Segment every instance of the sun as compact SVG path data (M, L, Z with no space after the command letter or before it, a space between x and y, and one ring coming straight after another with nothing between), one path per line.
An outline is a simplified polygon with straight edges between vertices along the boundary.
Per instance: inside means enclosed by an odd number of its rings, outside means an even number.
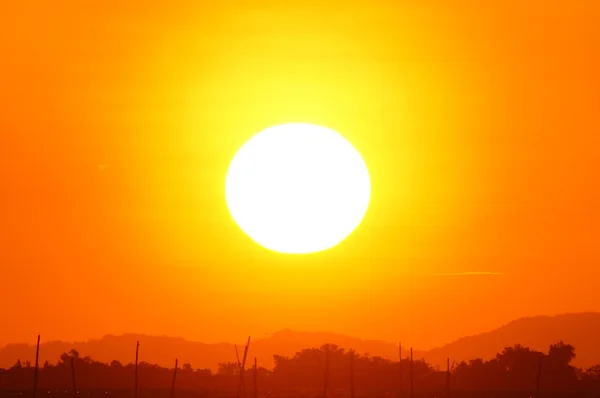
M328 128L310 124L285 124L266 129L250 138L235 155L229 167L226 179L226 201L233 219L248 236L263 247L277 252L293 254L304 254L326 250L343 241L362 221L369 205L371 192L370 176L366 164L357 150L340 134Z

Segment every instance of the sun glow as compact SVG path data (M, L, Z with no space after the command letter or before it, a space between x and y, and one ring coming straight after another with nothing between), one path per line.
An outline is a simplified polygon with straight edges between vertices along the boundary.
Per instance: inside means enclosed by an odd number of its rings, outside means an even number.
M357 150L339 134L331 129L309 124L286 124L267 129L255 135L238 151L230 165L226 179L226 199L232 217L244 232L263 247L282 253L299 254L322 251L335 246L347 237L361 222L369 205L371 185L367 167Z

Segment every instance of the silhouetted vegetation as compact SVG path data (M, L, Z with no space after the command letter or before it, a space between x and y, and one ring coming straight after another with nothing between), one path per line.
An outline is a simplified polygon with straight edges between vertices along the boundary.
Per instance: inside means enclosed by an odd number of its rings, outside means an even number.
M410 360L407 356L400 362L369 355L359 355L333 345L329 345L316 349L305 349L290 357L276 356L274 369L256 368L247 369L248 380L256 380L260 396L322 396L324 379L327 374L326 390L329 396L349 397L352 390L351 379L356 397L397 397L400 392L407 398L410 384L409 376L403 377L401 390L399 384L399 375L410 375ZM538 383L540 396L600 396L600 364L587 369L574 368L571 363L576 354L574 347L561 341L550 346L546 354L520 345L507 347L490 360L475 359L454 364L450 371L451 397L497 397L508 396L535 397ZM56 364L46 363L41 365L38 374L38 396L70 395L89 396L107 395L129 397L135 394L135 364L123 364L117 361L106 363L98 362L89 357L81 357L76 350L62 355ZM236 397L240 376L240 363L232 361L220 364L216 373L206 369L194 369L187 363L178 368L176 397L195 395ZM415 397L446 397L448 388L447 369L437 369L422 360L415 360L412 365ZM173 383L173 370L141 361L139 365L139 385L141 397L168 397ZM29 396L33 388L35 368L30 362L18 362L8 369L0 369L0 390L2 395ZM254 382L247 382L244 395L254 396ZM74 368L76 372L78 392L74 393ZM326 362L330 366L325 373Z

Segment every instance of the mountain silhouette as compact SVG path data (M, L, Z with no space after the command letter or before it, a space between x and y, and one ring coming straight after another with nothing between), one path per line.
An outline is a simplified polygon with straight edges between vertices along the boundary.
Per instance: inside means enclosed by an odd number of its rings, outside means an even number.
M219 363L236 362L235 345L231 343L208 344L190 341L181 338L162 336L150 336L138 334L126 334L119 336L108 335L100 339L72 343L57 341L40 344L40 363L42 364L47 360L51 363L56 363L62 353L75 349L83 356L89 356L98 361L107 363L117 359L124 364L134 362L136 341L140 340L140 362L142 361L167 367L172 365L177 357L180 364L188 363L195 368L217 370ZM379 341L358 339L340 334L320 332L300 332L287 329L275 333L270 337L252 340L248 354L250 358L257 358L259 366L270 368L274 365L273 355L292 356L303 348L319 347L325 344L333 344L346 349L354 348L358 354L397 359L398 349L396 344ZM34 362L35 356L35 346L27 344L9 344L0 350L0 368L6 368L15 364L17 360ZM245 341L238 344L238 349L242 354ZM415 355L420 355L416 350Z
M433 365L442 365L448 357L455 361L468 360L479 358L486 360L492 358L505 347L520 344L542 352L547 352L550 345L560 340L574 346L576 355L573 365L584 369L600 363L600 346L597 342L600 334L600 313L582 313L564 314L553 316L538 316L518 319L492 331L458 339L452 343L427 351L424 355L425 359Z
M427 351L414 350L415 359L423 358L432 365L444 366L448 357L457 362L476 358L491 359L505 347L520 344L546 353L549 346L561 340L573 345L577 350L573 365L585 368L600 363L600 346L596 342L600 332L600 313L578 313L553 316L541 316L518 319L492 331L462 338L443 346ZM62 353L75 349L83 356L89 356L100 362L120 361L125 364L134 362L136 341L140 340L140 361L167 367L172 366L176 357L180 364L190 363L194 368L218 370L218 363L236 362L234 343L205 344L175 337L126 334L119 336L108 335L100 339L72 343L57 341L42 343L40 350L40 362L56 363ZM252 340L249 351L249 358L257 358L259 366L272 368L274 354L290 357L304 348L319 347L324 344L333 344L346 349L354 348L359 354L398 360L398 344L375 340L364 340L340 334L323 332L301 332L284 329L268 337ZM0 350L0 368L10 367L19 360L33 362L35 358L35 346L31 344L9 344ZM408 356L408 345L403 344L403 357ZM238 348L242 353L245 342L239 342Z

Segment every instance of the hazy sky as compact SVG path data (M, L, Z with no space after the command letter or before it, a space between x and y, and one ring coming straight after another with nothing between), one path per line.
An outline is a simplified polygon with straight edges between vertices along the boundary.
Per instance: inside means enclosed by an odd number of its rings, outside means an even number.
M126 332L174 335L204 341L242 340L248 334L259 337L283 328L341 332L360 337L405 342L424 349L498 326L519 316L600 310L600 184L600 52L600 3L588 0L562 1L389 1L340 2L336 1L175 1L139 0L133 1L13 1L3 5L0 14L0 300L0 342L58 339L72 340ZM225 204L224 183L228 164L244 142L264 127L296 121L320 124L338 130L363 154L372 178L372 202L363 224L343 243L330 251L308 256L283 256L258 247L233 223Z

